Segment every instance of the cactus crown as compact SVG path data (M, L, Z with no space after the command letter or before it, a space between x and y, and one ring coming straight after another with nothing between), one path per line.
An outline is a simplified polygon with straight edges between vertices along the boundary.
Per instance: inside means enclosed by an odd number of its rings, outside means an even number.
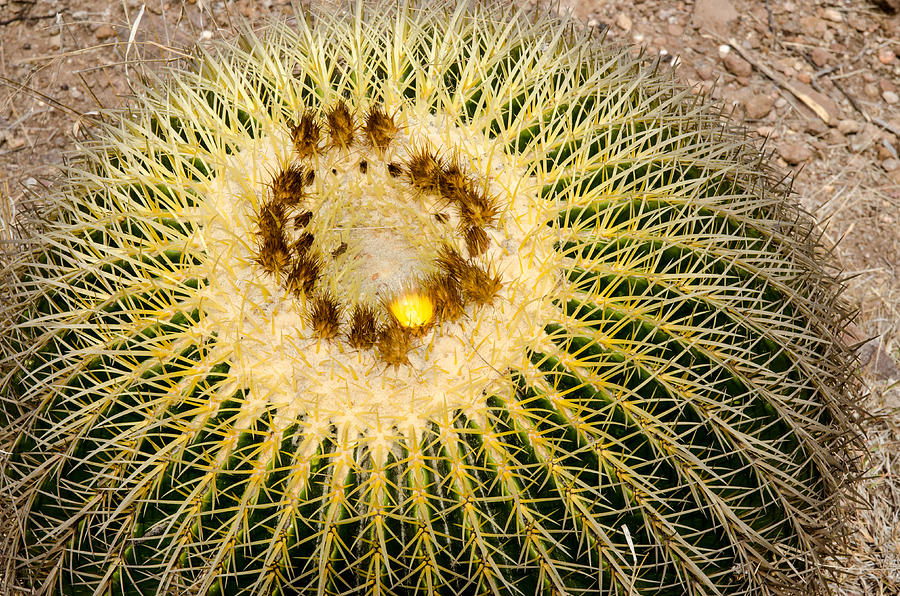
M21 222L36 234L4 260L0 384L6 439L15 441L3 475L21 520L7 538L22 554L12 565L53 594L358 594L764 594L786 585L823 589L822 561L841 535L833 504L849 461L848 351L837 338L847 315L811 230L764 159L718 112L628 54L607 48L573 25L488 4L359 3L346 14L308 13L204 51L149 87L130 112L106 118L39 219Z

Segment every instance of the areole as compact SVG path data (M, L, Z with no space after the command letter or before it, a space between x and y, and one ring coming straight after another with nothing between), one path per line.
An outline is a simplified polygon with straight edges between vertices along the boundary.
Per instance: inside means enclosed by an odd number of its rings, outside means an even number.
M271 122L271 130L237 149L204 190L197 241L206 255L199 274L210 282L201 294L204 315L198 323L198 334L216 333L216 347L209 352L210 364L229 362L234 382L222 387L220 399L225 400L239 387L248 391L246 425L273 405L285 424L310 412L353 433L414 432L443 411L462 408L471 416L484 409L487 393L509 390L508 371L528 369L526 351L547 343L542 325L560 316L550 300L562 285L561 256L552 246L557 233L549 225L559 209L539 196L537 179L525 171L500 143L411 104L350 109L339 99L342 110L291 106L290 113L303 114L292 123ZM340 133L318 123L334 110L344 112L349 131ZM355 114L366 112L384 117L391 134L368 129ZM375 330L369 345L354 345L355 325L368 324ZM331 311L316 302L326 298L334 303L334 325L321 321ZM361 307L375 314L371 323L352 315Z

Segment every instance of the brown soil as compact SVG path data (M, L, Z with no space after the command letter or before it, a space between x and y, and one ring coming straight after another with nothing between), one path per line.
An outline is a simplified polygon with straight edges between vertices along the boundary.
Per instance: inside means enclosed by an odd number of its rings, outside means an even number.
M676 64L676 73L685 84L728 105L791 175L799 202L822 224L824 244L834 247L834 258L847 275L847 297L861 309L853 334L861 343L860 362L868 394L867 406L878 417L868 423L870 452L862 462L870 473L860 488L860 499L870 507L859 512L853 559L837 562L840 594L896 594L900 589L900 372L897 366L900 329L900 211L900 17L884 11L897 0L632 0L558 0L555 10L572 13L615 43L630 44L667 67ZM151 0L142 12L140 0L111 3L99 0L0 0L0 240L8 238L15 209L27 208L30 196L53 182L66 155L91 124L91 111L126 104L134 83L145 70L179 58L194 43L226 35L234 23L292 11L286 1Z

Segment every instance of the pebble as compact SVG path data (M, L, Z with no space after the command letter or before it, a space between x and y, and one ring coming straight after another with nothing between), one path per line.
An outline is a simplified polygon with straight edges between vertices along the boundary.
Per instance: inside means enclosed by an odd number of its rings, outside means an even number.
M774 138L778 136L773 126L767 126L763 125L765 126L760 126L756 128L756 133L760 136L766 138Z
M887 65L894 61L896 56L894 52L891 48L887 47L883 47L878 50L878 60L883 64Z
M771 111L775 101L768 94L756 94L744 102L745 114L748 119L756 120L764 118Z
M843 134L853 134L858 132L862 128L861 124L857 121L850 119L845 119L838 122L837 129Z
M667 27L667 31L670 36L675 37L679 37L683 34L684 28L676 23L670 23Z
M627 32L631 30L633 24L631 19L624 13L619 13L616 18L615 22L617 26Z
M811 54L811 58L813 62L816 66L821 67L825 66L829 61L830 57L830 53L823 49L818 47L817 47L812 50Z
M864 86L864 93L871 98L877 98L879 95L879 91L878 87L874 84L868 84Z
M59 34L49 37L48 42L52 49L61 49L61 38Z
M723 58L724 65L729 72L739 77L749 77L752 73L752 67L749 63L734 52L728 52Z
M826 142L831 145L838 146L846 144L846 139L842 133L835 129L829 129L826 135Z
M874 125L866 124L852 139L850 145L851 151L855 153L861 153L868 149L877 139L879 131Z
M806 161L812 157L812 153L805 143L793 141L795 142L784 142L778 146L778 154L786 162L791 165L796 165Z
M779 108L781 108L787 105L787 100L783 97L779 96L774 102L774 107Z
M900 160L894 158L890 158L883 161L881 165L884 170L888 172L891 172L900 168Z
M829 21L837 23L843 22L843 18L840 12L832 8L826 8L822 14L822 18Z
M830 129L820 118L811 118L805 121L804 129L806 133L817 136L821 136L827 134Z
M713 78L714 73L712 68L709 64L701 63L696 67L696 71L700 79L707 81Z
M879 160L887 160L893 158L898 158L892 147L886 145L884 140L882 144L877 145L877 152Z
M891 91L886 91L882 93L882 97L887 104L892 105L896 104L900 100L900 96L897 92Z
M94 32L95 37L99 40L104 40L116 36L116 32L110 25L106 24L101 24Z
M10 150L16 150L21 148L25 146L26 142L24 138L20 137L13 137L11 136L6 138L7 146Z
M888 380L900 378L900 371L890 354L885 348L881 340L875 338L858 348L857 355L863 368L867 374L877 379Z
M888 79L881 79L878 84L879 87L882 92L889 91L897 93L898 89L895 83Z

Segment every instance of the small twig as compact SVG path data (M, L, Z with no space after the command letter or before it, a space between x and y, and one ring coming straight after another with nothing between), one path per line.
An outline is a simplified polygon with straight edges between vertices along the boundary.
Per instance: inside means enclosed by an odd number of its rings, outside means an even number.
M900 136L900 128L894 126L878 117L875 117L871 119L872 124L873 123L898 136Z
M831 66L827 67L813 73L812 78L816 79L829 74L833 72L839 68L836 64Z
M55 18L57 17L57 13L47 15L29 16L25 15L24 12L19 12L21 13L12 18L0 21L0 26L3 26L22 21L39 20Z
M722 41L726 43L744 59L760 72L792 94L805 105L811 109L819 118L829 125L834 124L833 119L828 110L813 98L784 77L753 57L749 50L744 49L733 39L725 39L715 34L714 35Z
M777 32L774 25L774 17L771 8L770 4L770 0L765 0L765 9L767 14L768 26L773 40L773 44L778 44L777 36Z
M60 109L76 116L81 116L82 114L76 110L62 103L54 98L31 87L5 77L0 76L0 83L4 83L9 86L39 98L46 103L51 104Z
M837 82L833 79L829 78L832 83L848 100L855 110L861 114L867 122L873 121L866 111L862 108L854 97L849 93Z

